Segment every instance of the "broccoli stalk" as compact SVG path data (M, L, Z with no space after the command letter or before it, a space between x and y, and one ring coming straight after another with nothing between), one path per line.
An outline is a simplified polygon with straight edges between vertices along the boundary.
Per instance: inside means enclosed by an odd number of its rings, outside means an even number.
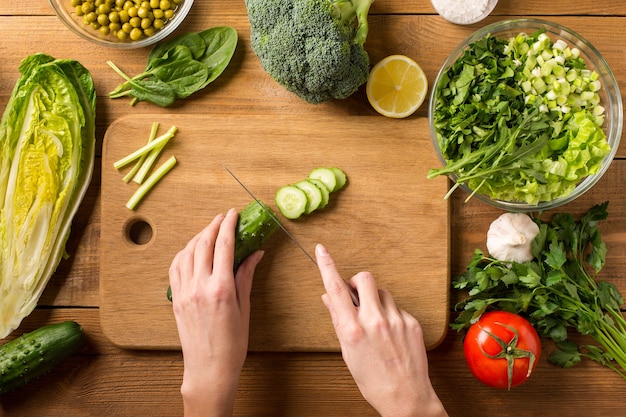
M357 25L357 29L353 41L356 44L362 45L365 43L369 28L367 19L370 7L374 0L331 0L332 4L335 9L335 17L341 21L345 26L352 26Z
M265 71L275 80L287 89L308 102L315 104L334 99L345 99L354 93L368 78L370 67L369 57L364 47L368 32L367 16L373 0L245 0L251 28L251 45Z

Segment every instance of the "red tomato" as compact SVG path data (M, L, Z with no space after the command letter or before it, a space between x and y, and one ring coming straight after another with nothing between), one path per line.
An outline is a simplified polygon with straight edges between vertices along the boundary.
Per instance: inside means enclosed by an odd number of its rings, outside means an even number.
M472 373L479 381L494 388L507 389L520 385L529 377L539 361L541 350L540 339L536 331L528 321L519 315L503 311L494 311L482 315L476 324L472 325L465 336L464 345L465 358Z

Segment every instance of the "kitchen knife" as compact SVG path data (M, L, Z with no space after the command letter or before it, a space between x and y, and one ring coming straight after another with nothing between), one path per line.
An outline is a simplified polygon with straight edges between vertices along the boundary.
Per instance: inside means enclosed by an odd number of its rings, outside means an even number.
M313 263L317 266L317 263L313 256L309 253L292 233L288 231L276 216L269 210L265 206L239 179L228 167L224 165L224 168L247 193L277 224L280 228ZM348 289L353 303L355 306L359 306L359 299L356 290L350 285L346 283Z

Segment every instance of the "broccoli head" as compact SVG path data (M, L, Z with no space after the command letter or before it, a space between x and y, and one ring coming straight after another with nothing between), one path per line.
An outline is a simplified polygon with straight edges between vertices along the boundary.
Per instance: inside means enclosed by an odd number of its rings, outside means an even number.
M311 103L318 103L334 99L344 99L354 93L367 79L370 69L369 57L364 47L368 31L367 17L372 0L245 0L251 27L251 45L265 71L276 81L305 100Z

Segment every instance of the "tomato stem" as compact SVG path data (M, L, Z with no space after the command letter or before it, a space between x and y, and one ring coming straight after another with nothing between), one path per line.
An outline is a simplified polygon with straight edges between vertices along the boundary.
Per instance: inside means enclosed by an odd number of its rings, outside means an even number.
M532 351L518 348L519 334L515 327L499 322L494 322L494 324L504 327L512 332L514 336L509 342L505 342L503 339L481 327L481 331L483 331L493 339L501 347L501 351L497 355L492 355L486 352L483 347L479 345L481 352L490 359L507 359L507 375L508 385L507 389L510 390L512 386L513 374L515 361L516 359L529 358L528 369L526 376L528 378L532 373L536 356Z

